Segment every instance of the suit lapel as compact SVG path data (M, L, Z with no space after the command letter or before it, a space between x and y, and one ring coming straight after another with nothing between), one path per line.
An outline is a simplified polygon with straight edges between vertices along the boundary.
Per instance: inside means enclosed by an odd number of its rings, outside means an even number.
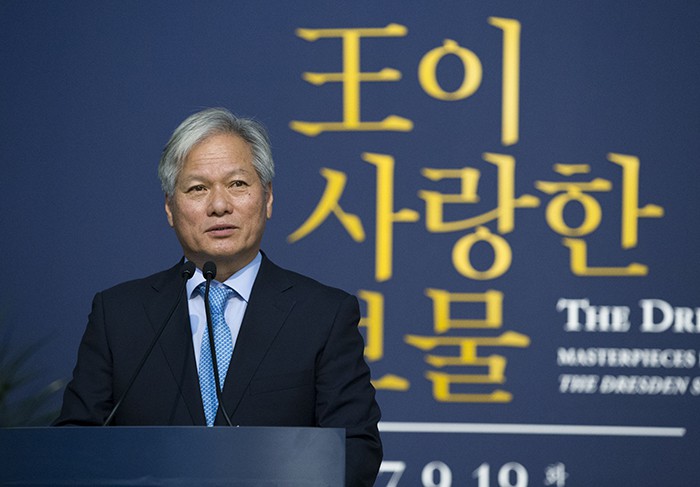
M159 346L166 358L174 381L179 390L180 395L187 408L192 425L204 425L205 421L192 342L186 291L182 287L183 280L180 274L181 262L169 270L161 274L153 281L149 299L144 299L144 306L154 333L158 331L181 293L180 302L174 312L159 341Z
M263 259L253 287L233 353L223 391L224 403L229 416L234 419L235 412L257 369L294 305L294 300L282 294L293 285L282 270L267 259L263 253ZM216 419L221 420L221 415Z

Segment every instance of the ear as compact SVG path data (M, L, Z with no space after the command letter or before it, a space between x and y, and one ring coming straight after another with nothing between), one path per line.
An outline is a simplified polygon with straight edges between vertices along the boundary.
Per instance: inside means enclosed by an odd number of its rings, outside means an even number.
M272 215L273 201L274 198L273 195L272 183L268 183L268 186L266 192L266 213L267 219L270 219Z
M170 199L168 195L166 195L165 198L165 210L167 217L169 225L172 227L174 226L172 210L171 209L171 203Z

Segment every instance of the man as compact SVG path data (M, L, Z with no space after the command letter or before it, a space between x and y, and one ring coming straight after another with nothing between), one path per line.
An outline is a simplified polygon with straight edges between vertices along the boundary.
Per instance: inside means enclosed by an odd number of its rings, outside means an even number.
M274 169L267 134L256 122L236 117L225 109L208 109L190 116L175 130L163 153L158 170L165 196L165 213L183 249L185 260L194 263L197 269L160 339L111 419L110 425L227 425L253 426L308 426L346 428L346 482L348 486L372 486L383 455L377 425L380 415L363 356L363 341L357 327L360 315L356 297L276 266L259 250L265 226L272 213ZM124 283L96 295L72 380L66 388L62 410L56 425L102 425L123 395L146 349L182 293L181 262L171 269L139 280ZM220 305L211 304L215 350L212 358L207 332L202 267L211 260L216 266L216 280L211 283L212 294L223 297ZM218 362L221 406L216 395L212 361Z

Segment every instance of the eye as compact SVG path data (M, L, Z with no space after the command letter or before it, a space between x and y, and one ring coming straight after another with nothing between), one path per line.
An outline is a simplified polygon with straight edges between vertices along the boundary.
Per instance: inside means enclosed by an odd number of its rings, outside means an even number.
M248 184L246 181L240 180L235 180L231 182L230 186L234 188L242 188L248 186Z
M205 186L200 184L201 185L195 185L188 188L186 192L189 193L203 192L206 188Z

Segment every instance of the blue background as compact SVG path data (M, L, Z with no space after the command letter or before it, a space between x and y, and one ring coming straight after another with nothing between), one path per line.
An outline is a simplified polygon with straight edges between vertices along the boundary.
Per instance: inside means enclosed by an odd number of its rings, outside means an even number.
M172 2L0 1L0 156L3 160L0 181L0 248L5 266L0 292L0 308L13 348L44 338L49 340L32 367L40 376L34 387L70 376L92 297L98 290L169 267L181 257L181 249L166 221L156 168L163 145L182 119L201 108L219 105L264 122L270 132L276 164L275 205L262 248L277 263L355 293L362 289L383 293L385 302L383 359L370 363L375 379L391 372L411 381L409 391L378 391L384 422L429 422L656 426L686 428L680 438L470 434L384 433L385 460L406 462L406 471L398 485L421 485L421 471L430 461L441 460L454 472L453 485L478 485L471 473L483 463L491 464L493 486L499 466L516 461L528 470L530 485L543 485L546 467L563 462L569 475L564 485L692 485L699 472L697 396L589 395L560 394L558 378L561 373L700 376L696 369L558 368L555 355L559 347L595 347L700 349L697 333L641 334L639 300L653 298L697 309L700 265L697 255L700 207L696 187L700 174L699 5L695 2L520 1L370 2ZM433 336L431 302L424 294L426 287L473 293L496 289L504 293L503 329L528 335L529 348L480 349L481 356L497 352L507 358L505 389L514 395L508 404L446 403L434 399L423 352L404 343L406 334ZM430 182L420 169L474 167L481 170L480 203L450 208L451 219L473 216L495 207L497 182L495 168L481 159L485 151L516 157L516 195L532 194L541 198L540 208L515 210L515 230L505 236L514 254L506 275L486 282L466 279L453 268L450 257L454 243L469 232L431 233L425 229L424 204L417 191L458 192L457 181ZM343 88L336 82L316 87L302 80L302 73L342 70L341 40L306 41L294 35L297 28L382 27L393 22L408 27L406 37L362 39L360 60L363 72L392 67L403 73L400 82L362 83L361 115L366 122L394 114L413 120L412 132L330 132L311 138L289 129L291 120L341 121ZM551 170L555 163L591 164L591 175L613 181L610 193L593 193L604 211L600 228L587 238L590 265L647 264L650 273L643 277L577 277L569 270L569 252L544 218L549 197L535 189L535 181L565 180ZM447 102L428 97L418 81L418 62L446 39L453 39L479 56L485 73L479 90L466 100ZM421 221L394 225L393 278L381 283L374 279L375 168L361 159L364 152L386 153L396 159L394 207L417 210ZM520 140L506 147L500 140L501 31L488 24L488 17L514 18L522 24L520 75ZM639 219L639 246L625 250L620 247L620 168L606 160L610 152L640 157L640 206L650 203L664 207L664 218ZM355 243L333 216L300 242L286 241L314 210L325 187L320 168L346 172L349 181L339 204L362 219L368 240ZM627 333L566 333L565 314L555 309L561 297L590 299L593 304L630 306L632 327ZM437 75L444 88L454 89L463 79L460 65L446 58ZM389 474L383 473L377 485L387 485Z

